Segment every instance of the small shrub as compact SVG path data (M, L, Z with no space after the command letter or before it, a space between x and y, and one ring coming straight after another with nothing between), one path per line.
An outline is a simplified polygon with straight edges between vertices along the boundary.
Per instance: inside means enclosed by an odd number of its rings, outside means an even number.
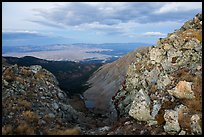
M46 74L42 72L37 72L34 76L35 78L42 79L46 77L48 77L44 75Z
M14 70L13 72L12 68L8 68L4 71L3 75L5 80L9 82L12 81L16 80L14 78Z
M46 130L46 133L49 135L80 135L81 134L81 130L78 128L68 128L70 129L61 130L57 129L53 130Z
M26 111L22 113L23 119L24 117L27 121L32 122L38 122L39 118L37 114L31 111Z
M16 76L15 79L15 81L17 81L21 83L22 85L24 83L24 79L22 77Z
M162 125L165 124L164 113L164 109L160 109L158 113L155 117L155 121L156 120L158 125Z
M4 125L2 128L2 135L9 135L13 134L12 131L13 129L11 125Z
M189 113L185 113L181 111L181 112L178 113L178 120L180 127L188 132L192 131L191 130L190 124L191 120L190 122L191 115Z
M31 109L32 104L26 100L22 99L18 99L18 101L19 107L23 107L25 109Z
M26 123L20 123L16 129L16 134L23 135L35 135L33 127L32 127Z
M22 74L25 76L31 76L32 72L33 71L29 70L29 68L22 68L20 72Z

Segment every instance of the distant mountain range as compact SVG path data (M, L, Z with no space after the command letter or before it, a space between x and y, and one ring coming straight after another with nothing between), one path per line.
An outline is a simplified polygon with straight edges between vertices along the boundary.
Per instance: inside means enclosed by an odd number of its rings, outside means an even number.
M142 43L114 43L94 44L80 43L76 43L74 44L63 44L45 45L41 46L37 45L29 45L9 46L3 46L2 49L3 56L10 56L17 57L32 56L38 58L49 60L62 61L73 61L77 62L84 61L86 62L91 60L96 62L100 62L104 63L111 62L117 59L131 51L139 47L144 46L149 46L152 44Z

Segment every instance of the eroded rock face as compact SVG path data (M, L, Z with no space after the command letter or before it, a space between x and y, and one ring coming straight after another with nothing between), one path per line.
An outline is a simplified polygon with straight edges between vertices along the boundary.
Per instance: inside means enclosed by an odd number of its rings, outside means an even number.
M197 14L193 19L187 22L179 29L172 33L169 33L167 37L159 40L156 46L149 47L148 51L137 58L129 67L127 72L125 81L112 100L118 112L119 116L129 115L139 121L145 121L149 124L163 126L164 132L168 134L201 134L200 126L198 121L203 121L198 118L202 113L202 77L201 79L202 71L202 14ZM144 88L145 94L139 90ZM175 106L185 106L185 110L183 107L180 108Z

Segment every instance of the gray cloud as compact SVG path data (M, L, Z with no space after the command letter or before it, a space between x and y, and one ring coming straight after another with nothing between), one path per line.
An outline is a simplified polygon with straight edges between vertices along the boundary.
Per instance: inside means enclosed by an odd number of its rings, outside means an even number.
M66 28L62 25L57 24L54 22L50 23L52 22L42 21L38 20L40 21L34 20L29 21L31 22L38 23L39 24L52 27L57 28Z
M168 10L164 12L156 12L159 11L163 11L162 9L166 7L168 8L168 3L162 3L132 2L130 3L122 3L118 5L114 5L114 3L108 4L110 3L104 3L96 5L84 3L70 3L66 4L63 6L61 5L49 10L35 9L35 10L39 16L43 17L45 20L53 22L57 24L62 24L68 26L73 26L80 25L85 23L89 23L98 22L101 24L112 25L117 24L123 22L134 21L140 23L144 23L164 21L176 21L182 18L183 19L188 19L189 15L193 16L197 13L201 11L202 10L196 7L194 8L187 8L185 11L177 9L176 14L174 13L176 12L171 12ZM170 2L170 7L174 6L181 7L181 4L177 3L171 4ZM185 8L185 3L184 6Z
M74 3L66 3L63 5L59 5L53 8L49 9L35 9L35 16L40 17L40 19L36 20L30 20L33 22L43 25L47 26L60 28L64 29L65 28L72 27L77 30L95 30L98 32L105 32L105 34L113 35L114 34L125 34L129 33L133 30L137 31L135 28L144 24L150 24L172 22L177 22L182 23L192 18L196 14L202 10L202 6L196 3L192 4L196 7L190 7L190 3L183 3L151 2L133 2L125 3L127 2L119 3L112 2L94 3L78 3L72 2ZM173 11L169 10L172 8Z

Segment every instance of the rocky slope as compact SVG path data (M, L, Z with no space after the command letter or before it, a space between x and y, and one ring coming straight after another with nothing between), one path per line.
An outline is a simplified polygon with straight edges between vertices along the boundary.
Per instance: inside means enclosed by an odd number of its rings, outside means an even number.
M202 134L202 14L197 14L193 19L185 23L181 28L170 34L165 38L159 40L156 46L149 47L148 51L144 54L136 53L135 56L137 56L133 63L129 66L124 83L113 98L113 102L117 110L120 117L131 117L140 122L145 123L145 125L153 129L156 128L162 130L156 134L169 134L173 135L178 134Z
M72 130L77 130L73 134L77 133L78 134L81 132L77 129L68 129L73 128L74 124L72 123L77 123L77 121L80 121L81 114L71 107L68 102L66 98L66 94L57 87L58 83L56 79L53 74L44 69L40 66L20 67L16 66L18 65L5 66L3 62L2 69L2 133L5 134L51 134L59 132L61 135L60 130L68 132Z
M88 83L90 84L90 88L85 91L84 94L85 99L93 104L92 107L98 112L109 115L109 113L113 113L113 107L111 101L112 96L117 92L120 86L125 79L125 76L129 65L135 60L136 60L137 56L134 55L137 53L144 54L148 48L146 47L140 47L117 60L112 63L110 63L106 64L101 67L89 78Z
M104 126L106 127L107 122L104 121L104 116L90 111L86 108L82 97L79 95L72 96L71 98L67 96L67 94L58 87L58 82L53 74L45 69L38 65L33 65L29 67L8 64L6 59L2 58L2 134L5 135L76 135L99 134L104 134Z

